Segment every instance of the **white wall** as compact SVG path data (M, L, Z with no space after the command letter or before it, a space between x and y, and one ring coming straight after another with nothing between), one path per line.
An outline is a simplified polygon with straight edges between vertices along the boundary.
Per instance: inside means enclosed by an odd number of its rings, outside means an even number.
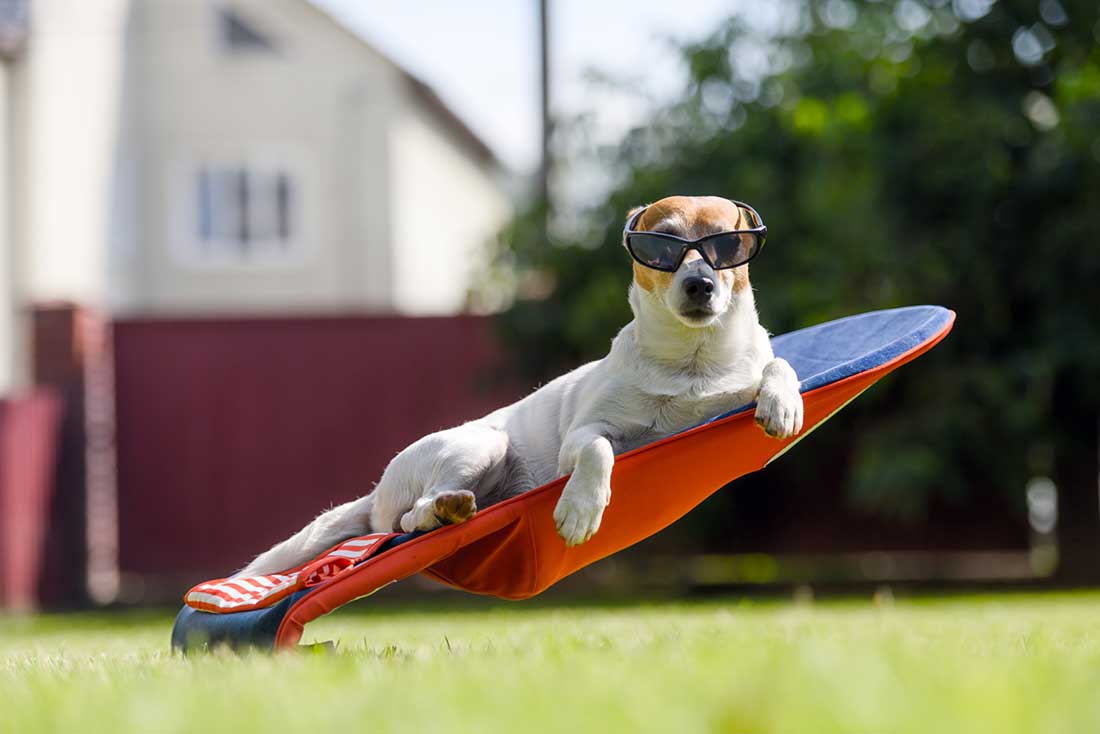
M219 44L215 15L208 0L143 1L140 22L143 173L142 246L130 266L136 286L131 308L160 311L302 311L363 310L441 315L461 311L469 284L468 264L508 211L503 194L431 111L417 103L402 72L305 0L226 0L222 6L232 8L275 43L276 52L232 53ZM253 153L296 160L304 183L305 251L300 258L279 264L202 267L179 258L179 238L191 236L194 205L187 199L197 158L205 154L229 158Z
M224 312L386 309L390 301L387 187L377 179L385 173L384 131L396 76L392 68L303 0L237 0L225 3L273 41L276 51L231 52L222 45L213 4L204 0L170 2L144 0L138 22L142 68L139 82L142 158L141 248L131 256L127 267L135 284L132 299L119 307L147 311ZM287 162L298 175L301 227L295 256L280 261L209 264L184 254L194 252L195 206L192 198L197 167L204 157L227 161L257 157Z
M363 310L425 314L453 313L462 309L474 260L508 212L508 203L491 176L410 89L401 71L305 0L35 0L33 32L19 80L27 86L15 120L17 207L13 241L19 243L20 278L27 301L70 300L120 313L291 312ZM291 161L300 176L301 255L276 262L211 263L186 257L196 244L195 176L203 158L248 159L256 156ZM276 51L231 52L224 46L214 9L230 6L274 42Z
M475 273L483 268L489 244L510 213L510 204L494 177L498 174L454 143L437 119L424 111L414 98L407 96L390 132L390 177L393 194L395 309L402 313L418 315L449 314L463 310Z
M7 394L16 386L16 298L13 288L13 271L14 260L11 248L9 207L10 203L10 183L9 129L8 118L10 111L10 87L8 66L0 60L0 395Z
M121 41L126 28L129 0L36 0L33 4L33 31L21 63L22 87L14 131L18 152L15 177L19 210L15 230L26 286L26 296L31 300L70 299L94 306L103 304L107 286L107 256L113 236L111 214L117 204L114 191L120 119L119 110L125 46Z

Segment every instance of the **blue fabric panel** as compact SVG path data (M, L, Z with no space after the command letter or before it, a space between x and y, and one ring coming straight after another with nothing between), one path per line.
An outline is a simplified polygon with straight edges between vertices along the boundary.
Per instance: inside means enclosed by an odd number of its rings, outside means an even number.
M197 649L224 644L236 649L254 647L269 650L273 648L276 633L289 608L300 599L320 586L296 592L272 606L263 609L224 614L206 612L184 605L176 618L172 633L172 648L186 652ZM424 532L414 532L395 537L385 543L372 557L419 536Z
M774 337L772 343L775 354L789 362L799 377L805 392L879 366L927 341L942 331L951 319L951 311L938 306L914 306L866 313L837 320ZM184 607L177 617L172 636L172 647L184 650L221 643L237 648L250 646L271 649L279 626L290 607L299 599L313 591L308 589L295 593L271 608L228 614L213 614ZM393 538L382 550L387 550L415 538L423 533L412 533ZM712 419L716 420L742 411L752 406L741 406Z
M951 311L938 306L916 306L867 313L844 318L774 337L772 343L774 354L787 360L798 375L805 392L879 366L925 342L940 332L951 321Z
M843 318L773 337L771 342L775 355L788 361L801 381L801 391L806 392L882 365L934 337L952 320L951 311L943 307L926 305L876 311ZM704 423L730 416L750 408L753 404L732 409Z
M273 606L263 609L225 614L216 614L197 610L185 605L178 614L172 632L172 648L186 652L224 644L236 649L254 647L269 650L273 648L276 632L286 613L293 604L311 590L307 589L292 594Z

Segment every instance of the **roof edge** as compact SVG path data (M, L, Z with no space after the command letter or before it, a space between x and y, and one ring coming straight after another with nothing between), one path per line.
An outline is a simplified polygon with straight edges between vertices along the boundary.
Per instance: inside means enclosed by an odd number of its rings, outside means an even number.
M361 34L342 21L328 10L312 0L301 0L302 4L313 10L317 15L380 58L401 76L417 100L443 123L469 150L481 165L503 172L506 168L492 148L456 113L446 104L433 87L399 64L379 49Z

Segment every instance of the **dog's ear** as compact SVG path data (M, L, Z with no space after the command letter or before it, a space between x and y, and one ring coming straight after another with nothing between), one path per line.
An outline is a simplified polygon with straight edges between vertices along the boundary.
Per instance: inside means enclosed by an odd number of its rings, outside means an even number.
M625 224L629 224L631 221L638 213L647 208L648 205L641 206L637 206L630 209L625 220ZM625 234L622 242L623 246L625 247Z

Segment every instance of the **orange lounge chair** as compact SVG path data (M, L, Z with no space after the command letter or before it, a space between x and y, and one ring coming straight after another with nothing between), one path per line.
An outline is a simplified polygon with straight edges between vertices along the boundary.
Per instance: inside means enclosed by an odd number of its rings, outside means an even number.
M938 306L915 306L848 317L773 338L774 353L788 360L800 378L805 405L805 428L799 436L781 442L768 437L754 424L752 406L743 406L700 425L618 456L612 478L612 497L598 533L588 542L569 549L557 534L552 514L567 477L562 477L522 495L480 511L468 522L419 533L370 535L342 543L306 565L274 576L243 581L221 579L198 585L188 593L188 603L178 615L172 634L173 648L188 650L214 643L236 647L285 648L296 646L308 622L416 572L462 590L514 600L532 597L568 575L662 530L726 484L773 461L886 374L930 349L950 332L956 314Z

